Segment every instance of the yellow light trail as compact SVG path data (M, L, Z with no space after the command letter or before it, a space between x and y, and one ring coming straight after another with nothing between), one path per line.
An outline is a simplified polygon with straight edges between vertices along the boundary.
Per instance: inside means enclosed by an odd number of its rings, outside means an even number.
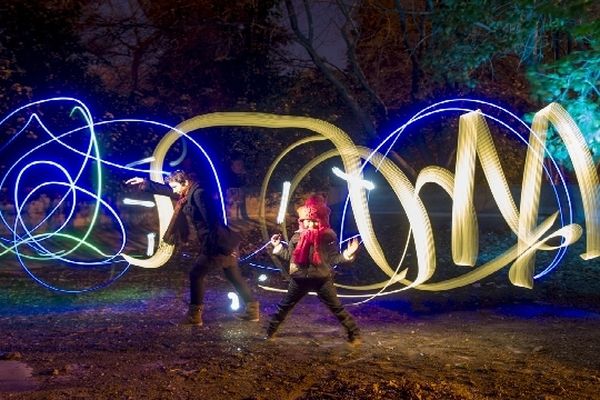
M484 116L478 111L467 112L460 117L455 172L436 166L429 166L420 171L414 186L398 166L389 159L364 147L356 146L345 132L330 123L312 118L258 113L215 113L198 116L182 123L164 137L155 149L151 170L161 171L165 156L172 144L184 133L215 126L239 126L269 128L300 128L319 134L298 141L287 147L274 161L268 170L261 187L259 216L263 238L268 241L264 203L270 179L277 166L286 155L301 145L320 140L328 140L335 147L310 161L291 179L290 194L313 168L329 158L340 157L344 167L344 175L354 177L347 182L349 196L355 222L368 254L379 268L390 279L360 286L336 285L342 288L361 292L379 290L374 293L351 294L346 297L373 297L411 288L426 290L448 290L475 282L510 264L509 279L516 286L532 288L536 253L566 247L578 240L584 232L580 225L573 223L552 231L558 212L538 223L538 212L546 136L551 122L565 144L572 160L581 191L585 216L586 252L580 256L587 260L600 256L600 232L598 227L599 181L590 152L581 133L567 112L554 102L536 114L533 121L522 182L520 203L518 208L511 194ZM394 267L389 264L374 231L363 185L361 160L367 160L374 165L396 195L410 223L410 232L404 244L404 251L400 263ZM517 243L492 260L476 268L479 246L477 215L473 203L475 167L478 158L494 199L504 220L517 237ZM435 242L427 211L420 197L420 191L426 184L437 184L447 193L452 202L451 252L454 264L473 267L468 273L442 282L428 283L436 269ZM156 253L148 259L140 260L125 256L132 264L154 269L164 264L172 254L173 248L161 242ZM159 233L163 235L173 210L170 199L155 195L160 224ZM417 258L416 275L413 281L405 279L410 266L402 266L408 243L413 238ZM546 243L557 238L562 240L559 246L551 246ZM402 289L386 290L397 283L405 285ZM150 179L161 180L161 176L155 171ZM280 290L262 285L267 290Z

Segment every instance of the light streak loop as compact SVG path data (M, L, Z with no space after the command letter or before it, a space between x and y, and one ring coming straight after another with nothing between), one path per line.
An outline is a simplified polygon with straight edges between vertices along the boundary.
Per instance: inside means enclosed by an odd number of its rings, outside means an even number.
M559 200L557 213L537 223L542 171L549 173L543 161L547 155L553 166L559 170L545 147L547 132L551 123L565 144L572 160L582 196L585 222L586 250L580 257L587 260L600 256L600 231L598 220L600 196L599 181L591 155L578 128L566 111L556 104L551 104L536 114L531 128L513 114L493 104L471 99L450 100L437 103L418 112L406 123L386 137L374 150L356 146L345 132L329 123L311 118L254 113L215 113L198 116L173 127L152 121L132 120L117 120L94 123L90 112L83 103L71 98L56 98L29 104L16 110L0 121L0 127L21 110L55 101L75 102L72 113L83 118L84 126L56 135L50 131L37 114L32 113L25 124L0 150L6 149L34 122L50 137L48 141L29 150L10 167L0 181L0 186L5 187L9 176L16 175L14 192L15 218L11 224L2 212L0 218L12 235L12 240L2 238L0 255L14 253L23 267L39 284L60 290L34 276L24 263L24 259L38 260L53 259L80 265L102 265L114 262L119 255L130 264L148 268L158 268L171 258L174 247L160 242L156 251L146 259L138 259L122 253L127 235L117 214L103 198L103 165L150 174L150 179L161 182L165 173L162 169L167 151L179 139L193 143L207 160L220 192L221 188L216 169L207 152L188 135L195 130L217 126L238 126L305 129L318 133L288 146L270 166L262 186L259 215L263 237L268 240L264 208L268 183L277 165L290 152L301 145L326 139L335 147L312 160L300 170L289 184L289 195L312 169L328 158L340 157L345 170L334 169L334 173L348 181L348 199L346 204L351 206L354 220L369 256L389 279L378 283L357 286L337 285L349 290L378 292L348 296L370 298L412 288L424 290L447 290L474 282L510 264L509 278L514 285L532 288L534 280L556 267L570 245L582 236L585 228L573 223L571 206L569 201L566 218ZM414 186L397 166L386 157L405 129L417 121L450 112L460 112L456 165L454 173L441 167L429 166L420 171ZM366 191L370 182L363 180L363 171L367 164L373 164L398 198L410 224L401 259L395 268L390 266L376 237L369 213ZM160 140L151 157L122 165L100 158L95 128L118 122L148 124L165 127L170 131ZM476 267L479 250L477 215L473 203L475 163L479 159L493 197L507 226L517 237L517 244L484 265ZM431 183L440 186L452 200L451 252L455 264L474 267L470 272L443 282L428 283L436 268L434 239L425 205L419 196L423 186ZM520 136L508 123L471 105L488 107L510 116L530 132L527 154L521 189L521 200L518 208L511 194L486 122L490 119ZM94 225L99 217L101 206L118 221L122 238L120 249L110 254L88 243ZM65 188L62 198L48 215L30 226L24 218L26 207L47 185ZM50 160L26 163L26 159L50 144L57 144L82 157L82 165L73 176L58 163ZM76 192L96 199L91 215L91 222L80 237L63 233L75 212ZM65 183L55 180L39 184L21 200L19 190L21 180L34 176L33 168L54 168L67 178ZM164 196L154 196L159 219L159 238L163 235L173 211L172 201ZM67 199L71 205L67 219L52 233L38 233ZM417 270L413 281L405 279L409 268L403 264L411 237L416 248ZM539 274L535 274L535 259L537 251L557 251L554 260ZM90 133L86 148L82 151L66 142L72 135L79 132ZM100 261L86 261L73 258L80 248L90 250L106 258ZM94 190L86 190L79 183L87 170L89 162L96 179ZM47 244L51 238L73 241L74 245L68 249L51 249ZM278 218L286 235L283 201ZM561 188L569 199L564 179L561 175ZM246 260L266 248L268 243L241 261ZM221 210L226 223L223 197L220 193ZM149 169L132 168L149 161ZM388 289L398 283L406 286L397 290ZM557 220L561 227L551 232ZM340 243L346 242L341 229ZM560 244L550 246L558 237ZM560 197L551 181L555 196Z

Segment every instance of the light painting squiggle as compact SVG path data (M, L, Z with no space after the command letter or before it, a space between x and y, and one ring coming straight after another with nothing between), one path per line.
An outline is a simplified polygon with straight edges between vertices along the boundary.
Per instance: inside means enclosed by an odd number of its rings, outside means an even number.
M28 274L39 283L51 289L75 292L92 290L109 284L124 274L131 264L146 268L157 268L165 264L173 254L173 247L162 242L156 247L148 240L147 259L124 253L127 235L119 214L103 197L103 166L149 175L153 181L162 181L165 158L174 143L181 139L191 142L206 159L221 194L217 170L207 153L189 134L204 128L226 126L305 129L316 133L289 146L274 161L268 170L261 187L259 216L264 240L268 242L265 212L267 190L272 175L285 156L300 146L317 141L327 140L335 147L308 162L290 181L291 194L309 172L327 159L339 156L344 168L337 173L347 181L348 195L343 220L349 206L367 252L375 264L388 277L385 281L355 286L337 285L357 293L344 296L368 299L412 288L423 290L447 290L475 282L510 264L509 279L514 285L531 288L534 280L557 266L567 247L580 238L585 228L573 223L572 210L564 178L553 189L557 199L558 212L538 223L538 212L543 172L549 174L544 162L547 158L558 172L557 166L545 147L547 132L551 123L564 142L572 160L581 192L585 221L586 251L581 257L590 260L600 255L600 233L598 225L599 181L591 155L578 128L566 111L557 104L551 104L536 114L531 128L513 114L493 104L471 99L459 99L440 102L422 110L386 138L373 150L355 145L346 133L332 124L314 118L241 112L205 114L183 122L175 127L153 121L126 119L94 123L91 113L80 101L70 98L55 98L29 104L14 111L0 122L0 129L27 111L31 114L20 129L0 148L0 152L7 152L19 137L36 126L50 138L17 156L0 180L0 187L13 187L14 222L2 210L0 218L11 238L3 238L1 255L14 254ZM414 185L396 164L386 157L402 134L412 123L444 114L459 115L459 125L455 172L436 166L429 166L420 171ZM402 206L410 224L410 230L403 244L400 262L394 266L389 263L378 239L369 213L363 169L371 164L387 182ZM501 216L518 239L515 245L493 259L475 268L479 250L477 214L473 203L475 163L478 158ZM163 127L168 131L156 146L151 156L121 164L101 158L95 129L115 123L128 123ZM435 283L429 283L436 270L435 242L427 209L420 196L421 189L428 184L439 185L452 200L451 254L455 264L474 268L461 276ZM87 267L121 263L125 265L120 272L104 282L81 289L63 289L42 280L26 265L28 261L58 262ZM528 146L518 209L509 189L486 120L492 120L520 137ZM84 124L55 134L32 109L53 102L68 103ZM89 243L102 207L115 221L121 238L118 248L111 252ZM47 187L61 188L61 200L39 221L32 223L25 220L26 208ZM90 223L79 236L67 232L74 219L77 196L83 195L95 200ZM158 215L158 238L163 236L173 211L172 201L164 196L154 196L154 202L139 202L147 206L155 205ZM73 174L57 160L41 160L40 153L46 154L54 145L80 158L81 162ZM40 232L64 204L70 205L64 221L51 232ZM535 262L537 251L553 251L557 252L552 262L536 275ZM403 263L411 240L414 245L417 262L413 280L406 279L410 267ZM65 179L42 180L33 172L53 169ZM33 175L40 182L21 199L23 179L31 181ZM522 138L516 129L504 120L510 119L530 132L529 139ZM91 172L94 177L94 190L86 189L81 183ZM227 222L223 197L220 193L223 220ZM243 260L247 260L266 247L265 245ZM134 168L149 162L149 169ZM280 217L283 232L285 237L285 219ZM102 259L89 261L90 253ZM340 241L345 241L342 221ZM566 209L559 199L567 198ZM281 290L273 287L260 286L268 290ZM287 198L280 207L287 209ZM561 244L551 245L557 238Z
M102 158L99 151L96 130L98 126L121 123L147 124L175 130L172 126L151 121L135 120L117 120L94 123L91 113L83 103L74 98L53 98L28 104L14 111L0 121L0 128L9 131L16 125L20 126L6 143L1 144L0 151L5 155L10 153L12 163L2 176L0 187L12 189L12 199L8 208L0 210L0 219L11 238L2 237L0 256L10 253L15 255L23 268L36 282L50 289L70 293L77 293L94 290L108 285L120 278L129 269L128 256L123 253L126 242L125 228L118 213L103 197L103 165L138 173L152 173L155 180L162 181L163 172L133 168L144 162L132 162L126 165L115 163ZM82 288L63 288L44 280L27 265L29 261L85 267L90 271L95 267L110 267L110 277L98 284L92 284ZM40 108L49 105L59 104L72 110L70 116L78 116L84 121L83 125L79 122L77 127L57 134L47 127L36 111ZM111 254L90 242L99 219L101 206L106 210L103 214L111 216L120 236L118 247ZM41 220L30 223L27 208L32 205L36 197L51 187L61 189L58 202L52 205ZM64 233L72 231L76 221L76 207L82 196L93 201L91 216L84 222L84 232ZM38 128L50 139L36 141L33 147L24 151L18 144L18 139ZM59 216L59 212L67 204L68 208L60 225L51 232L46 232L48 222ZM210 158L199 144L190 138L209 163L220 191L217 173ZM39 183L27 189L26 197L22 198L22 183L25 179ZM60 172L64 180L48 180L44 177L53 176L51 168ZM80 161L74 174L63 166L67 160L71 166L76 164L77 156ZM93 181L93 190L86 189L81 182ZM221 194L223 217L226 223L224 202ZM115 273L115 264L121 264L121 270ZM171 250L168 246L161 244L158 248ZM14 222L10 222L10 214L14 214ZM170 211L163 206L162 214ZM88 260L92 256L105 258ZM25 121L22 114L29 114ZM66 247L69 242L73 243L71 247ZM41 156L48 160L40 160Z

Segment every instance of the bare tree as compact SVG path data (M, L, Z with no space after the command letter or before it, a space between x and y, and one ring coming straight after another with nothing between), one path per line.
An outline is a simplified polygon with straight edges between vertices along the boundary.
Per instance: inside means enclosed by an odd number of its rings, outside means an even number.
M314 42L314 28L312 10L308 0L301 0L306 13L307 31L306 33L299 28L298 17L294 3L290 0L285 0L285 3L291 27L299 44L306 50L314 64L318 69L336 89L344 101L349 107L367 133L371 136L376 136L376 130L375 125L368 114L353 94L348 84L343 80L349 76L332 66L323 55L318 52ZM359 35L352 31L352 23L350 19L351 10L344 7L345 15L347 19L344 25L347 32L344 38L348 44L348 49L349 59L352 60L354 56L355 45ZM356 61L353 66L360 77L365 78ZM360 84L366 84L365 80Z
M118 1L112 0L105 2L90 2L85 10L81 26L82 37L89 50L96 58L91 68L94 73L101 77L106 87L122 94L132 94L143 88L148 88L151 84L148 79L154 66L163 52L165 43L162 33L147 16L142 3L137 0Z
M306 0L284 0L290 27L296 41L307 53L314 66L335 89L361 126L371 139L376 138L380 127L385 126L392 116L391 109L397 110L409 100L413 102L419 95L422 76L420 58L427 40L428 30L426 18L432 5L424 1L418 10L404 8L400 1L388 2L357 0L353 1L335 0L317 3ZM325 8L329 13L336 14L336 29L340 43L346 47L346 68L342 69L328 58L327 54L320 48L316 35L315 14L321 11L318 7ZM399 155L392 155L410 173L415 172ZM405 67L408 62L411 66L410 71Z

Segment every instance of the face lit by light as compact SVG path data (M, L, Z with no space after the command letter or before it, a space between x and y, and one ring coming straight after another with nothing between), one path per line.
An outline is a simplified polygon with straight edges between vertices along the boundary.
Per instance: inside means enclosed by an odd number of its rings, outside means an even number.
M306 229L318 229L319 225L319 222L315 220L310 220L306 219L302 221L303 227Z
M178 194L182 194L183 190L187 187L187 181L186 181L182 183L172 181L168 183L174 193Z

